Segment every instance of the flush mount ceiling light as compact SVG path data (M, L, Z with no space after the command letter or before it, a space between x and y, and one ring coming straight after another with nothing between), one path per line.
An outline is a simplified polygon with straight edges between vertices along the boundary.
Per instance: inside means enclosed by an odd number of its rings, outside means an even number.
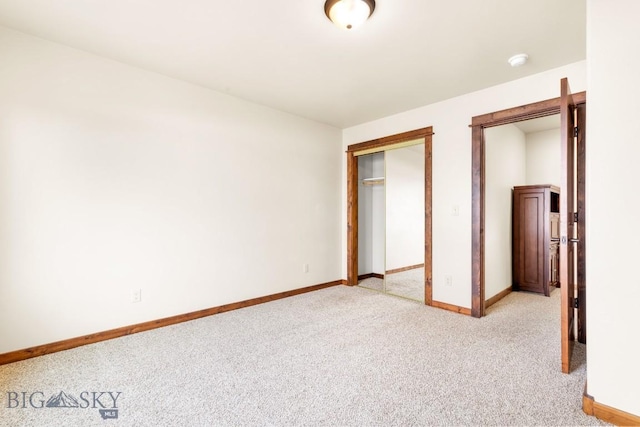
M527 62L528 58L529 58L527 54L521 53L523 54L519 54L515 55L508 59L509 64L513 67L518 67L523 65Z
M365 22L371 15L375 8L375 0L326 0L324 8L327 16L334 24L343 29L353 29Z

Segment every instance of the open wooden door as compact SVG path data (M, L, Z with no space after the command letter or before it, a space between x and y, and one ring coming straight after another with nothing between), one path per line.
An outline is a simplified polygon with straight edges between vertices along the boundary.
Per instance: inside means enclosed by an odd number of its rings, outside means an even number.
M561 350L562 372L569 373L574 339L574 331L575 272L576 258L575 244L577 240L575 233L575 181L576 173L575 150L575 109L568 81L565 77L561 82L561 98L560 102L561 124L561 139L562 149L561 162L562 173L560 213L560 272L561 294Z

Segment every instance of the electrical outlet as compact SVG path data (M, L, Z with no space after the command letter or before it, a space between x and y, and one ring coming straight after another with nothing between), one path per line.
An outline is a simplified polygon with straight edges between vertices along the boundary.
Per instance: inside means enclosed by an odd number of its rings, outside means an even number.
M131 302L134 303L140 303L141 301L141 289L136 289L131 292Z
M305 264L307 263L303 264L303 271L304 273L308 273L309 271L309 264Z
M445 278L445 286L452 286L452 276L450 275L446 275Z

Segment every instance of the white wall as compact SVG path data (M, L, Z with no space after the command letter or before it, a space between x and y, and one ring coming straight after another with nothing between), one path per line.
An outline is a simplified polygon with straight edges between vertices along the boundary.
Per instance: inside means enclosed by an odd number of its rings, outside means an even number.
M486 129L485 134L485 233L485 300L512 286L512 187L526 184L526 138L524 133L514 125L510 124Z
M433 137L433 298L438 301L469 308L471 304L471 132L469 125L472 117L478 115L559 96L561 78L566 77L570 78L573 90L577 92L586 89L586 63L582 61L510 82L349 128L343 130L343 151L349 145L432 125L435 133ZM343 224L342 228L343 266L343 276L346 276L346 196L343 197ZM342 193L346 195L346 156L343 156L343 189ZM452 275L453 286L444 286L444 275ZM452 206L458 206L460 214L456 216L452 215Z
M385 152L381 152L358 157L358 261L358 275L371 273L384 274L385 252L385 184L364 185L362 180L366 178L375 178L384 177L385 159Z
M6 29L0 28L0 279L0 353L339 279L341 278L341 131L323 125ZM131 290L141 288L142 303L130 303ZM311 265L309 273L302 272L304 263Z
M560 186L561 180L561 139L560 128L544 131L528 133L525 135L526 139L526 181L528 185L553 184L551 185Z
M640 383L640 347L638 343L640 324L640 276L637 271L640 228L636 213L640 211L640 199L638 195L640 146L637 142L640 88L638 77L640 73L640 59L634 54L640 47L640 27L637 20L640 15L640 2L633 0L615 0L607 1L587 0L587 49L588 93L586 138L587 152L587 328L588 393L598 402L640 416L640 395L638 387Z
M386 222L386 271L424 263L424 143L422 144L386 151L385 158Z

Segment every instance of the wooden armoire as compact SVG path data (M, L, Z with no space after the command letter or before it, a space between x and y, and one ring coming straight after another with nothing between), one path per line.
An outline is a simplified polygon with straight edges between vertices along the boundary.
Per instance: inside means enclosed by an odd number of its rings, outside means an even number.
M560 188L550 185L514 186L513 193L513 290L529 291L550 296L550 287L559 285L559 262Z

